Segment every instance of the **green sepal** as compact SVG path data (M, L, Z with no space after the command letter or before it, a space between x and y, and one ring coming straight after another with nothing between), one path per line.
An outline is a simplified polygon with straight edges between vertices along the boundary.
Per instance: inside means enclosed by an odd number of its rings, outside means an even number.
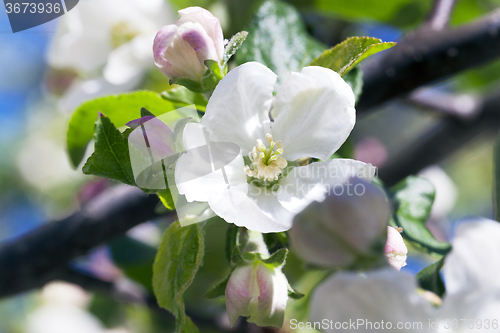
M193 92L198 93L200 93L204 92L203 85L198 82L185 78L179 78L175 80L171 80L168 82L172 85L173 84L181 85L185 87Z
M206 110L207 101L203 94L197 93L192 91L188 89L184 86L177 86L167 91L161 92L161 97L168 101L173 103L177 106L184 106L195 105L198 110L202 111Z
M225 290L231 275L230 273L225 279L219 282L215 285L205 294L205 298L208 299L216 299L221 297L225 297Z
M297 291L288 284L288 296L293 299L298 300L304 297L306 295Z
M239 246L235 246L233 249L231 256L231 265L233 266L237 266L241 264L246 262L246 260L244 259L240 249Z
M262 261L265 263L272 266L277 267L283 266L285 262L287 257L288 252L288 248L282 248L277 251L273 253L270 257Z

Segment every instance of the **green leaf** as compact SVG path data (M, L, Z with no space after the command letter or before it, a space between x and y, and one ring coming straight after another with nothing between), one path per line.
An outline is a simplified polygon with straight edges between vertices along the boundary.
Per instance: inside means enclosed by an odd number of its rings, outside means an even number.
M223 69L220 64L216 61L212 60L205 60L205 64L211 73L211 74L215 76L216 79L220 81L224 76Z
M209 292L205 295L205 298L210 299L215 299L226 296L225 295L225 290L230 277L230 274L229 276L211 288Z
M201 264L204 253L204 241L202 231L199 224L190 225L182 228L178 222L174 222L167 230L164 236L156 257L153 268L153 286L156 297L160 306L173 313L176 318L176 332L196 332L197 330L185 313L185 308L183 298L183 294L192 282Z
M229 41L225 48L224 57L224 67L230 59L242 45L248 35L248 32L244 31L243 31L236 33Z
M226 257L230 263L231 261L233 256L233 252L236 246L239 250L240 242L239 240L240 236L241 228L240 228L233 224L228 224L227 230L226 233ZM240 255L241 257L241 252Z
M140 112L141 117L151 116L155 116L155 115L145 108L143 107Z
M451 248L449 243L440 241L434 238L431 232L426 228L425 224L430 214L435 195L435 190L433 185L427 180L423 178L411 175L390 189L390 191L394 205L395 214L394 218L397 225L403 228L403 236L421 246L426 250L440 254L446 254Z
M440 271L443 266L444 262L444 256L442 259L424 268L419 272L417 273L416 277L419 284L421 288L432 292L441 297L445 294L445 286L440 275Z
M109 244L114 263L121 269L123 270L128 277L138 282L151 291L153 290L152 285L153 272L152 269L155 257L157 252L156 248L134 239L127 236L125 236L109 242Z
M174 84L180 85L185 87L191 91L195 93L202 93L204 90L203 86L201 83L185 78L181 78L174 80L170 80L169 82L171 85Z
M276 267L283 266L285 262L287 257L288 252L288 248L283 248L275 252L268 258L262 261L265 263Z
M354 93L356 104L362 92L363 86L363 73L360 67L354 67L352 70L343 77L346 82L350 85Z
M202 111L206 110L207 101L202 94L193 92L186 88L187 87L179 86L168 91L162 92L161 96L168 101L178 106L182 106L195 105L198 110Z
M115 126L107 116L100 114L95 126L95 133L94 137L95 143L95 147L94 152L83 167L83 174L94 175L122 182L129 185L136 186L129 156L128 141L125 137Z
M348 73L353 68L363 60L374 54L392 47L397 44L393 42L382 42L381 39L369 37L351 37L331 48L323 52L320 56L314 59L310 64L312 66L322 66L334 70L342 76Z
M357 0L343 1L321 0L314 0L318 10L320 10L324 12L333 11L347 18L354 18L362 20L366 20L366 18L371 18L380 21L389 22L397 13L400 10L406 5L412 2L416 2L413 0L393 0L389 1L381 0Z
M297 300L301 299L306 295L299 292L294 289L289 285L288 288L288 296L293 299Z
M494 201L495 214L496 220L500 222L500 133L496 141L494 149L494 155L495 173L494 177L495 181L494 196Z
M309 63L325 49L325 46L314 39L308 34L297 10L292 6L280 1L267 1L261 6L252 20L248 28L248 36L236 55L236 60L238 65L252 61L256 61L265 65L278 75L278 81L281 82L287 77L290 71L298 71Z
M157 191L157 195L159 196L160 200L164 206L170 210L174 210L175 208L175 201L169 188L164 190L161 190Z
M139 118L141 108L145 108L157 116L172 110L176 108L174 104L166 100L156 93L147 91L138 91L136 92L110 96L99 98L85 103L78 107L70 120L67 135L67 148L71 162L75 168L80 164L85 154L86 148L94 133L94 124L99 112L106 114L118 128L130 121Z

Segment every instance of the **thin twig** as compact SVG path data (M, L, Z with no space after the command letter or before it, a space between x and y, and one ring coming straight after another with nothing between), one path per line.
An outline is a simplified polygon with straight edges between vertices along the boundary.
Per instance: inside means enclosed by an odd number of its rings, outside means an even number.
M442 30L448 26L453 9L456 3L456 0L435 0L431 11L426 23L425 27L428 27L436 31Z

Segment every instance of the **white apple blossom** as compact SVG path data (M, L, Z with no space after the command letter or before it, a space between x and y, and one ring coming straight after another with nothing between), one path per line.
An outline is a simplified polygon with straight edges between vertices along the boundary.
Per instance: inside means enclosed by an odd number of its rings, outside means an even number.
M300 73L292 73L273 97L277 76L262 64L250 62L233 69L219 82L209 102L201 124L188 124L183 133L183 145L187 150L207 144L207 140L214 142L228 142L240 146L241 152L233 161L209 174L197 178L192 176L195 166L185 154L179 158L175 171L176 184L180 194L184 194L189 202L196 201L207 202L213 211L228 222L260 232L277 232L287 230L291 227L293 217L312 201L323 199L328 190L341 185L352 177L362 173L365 178L372 179L375 170L370 165L354 160L329 158L346 140L355 123L354 95L349 85L334 71L320 67L304 67ZM286 167L296 160L310 157L324 160L290 169Z
M385 331L374 327L384 321L386 331L409 332L500 332L499 314L500 310L500 244L500 226L498 222L485 219L479 219L459 225L453 244L453 250L446 256L443 272L446 291L441 307L436 307L418 292L415 278L409 274L391 269L383 269L362 274L344 272L334 275L318 287L312 296L310 317L312 321L320 321L326 318L334 323L363 320L357 329L364 332ZM323 332L342 332L347 330L324 327ZM369 321L373 326L365 326ZM398 323L403 323L401 327L397 327Z
M163 0L90 0L82 1L60 19L56 34L48 53L47 59L50 66L57 69L73 69L81 76L70 86L71 100L65 101L66 107L73 107L87 99L107 94L130 90L137 87L144 75L146 70L153 67L153 54L151 47L155 34L163 25L174 21L175 17L167 2Z

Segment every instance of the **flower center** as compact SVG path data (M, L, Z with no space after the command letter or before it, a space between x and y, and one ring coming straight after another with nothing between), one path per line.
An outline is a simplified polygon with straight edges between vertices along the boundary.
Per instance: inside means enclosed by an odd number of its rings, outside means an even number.
M282 173L282 169L287 166L287 161L283 158L279 156L283 154L283 149L281 141L274 142L271 134L267 133L265 136L269 144L269 148L266 148L261 139L257 139L257 143L249 154L252 168L249 165L245 166L244 170L247 175L251 177L272 181L278 180L279 175Z
M110 38L113 49L118 47L129 42L141 33L138 30L133 28L128 22L124 21L120 21L112 26L111 31L111 36Z

